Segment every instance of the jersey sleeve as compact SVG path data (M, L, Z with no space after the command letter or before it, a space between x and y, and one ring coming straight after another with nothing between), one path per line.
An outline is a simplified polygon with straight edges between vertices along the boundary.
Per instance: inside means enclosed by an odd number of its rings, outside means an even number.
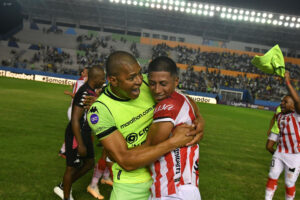
M79 89L81 90L77 90L79 91L75 94L73 104L80 107L84 107L84 102L83 104L84 97L88 95L88 94L85 90Z
M276 133L271 132L271 133L268 138L268 139L273 141L278 142L279 137L280 136Z
M113 117L109 110L103 103L99 102L95 102L91 107L87 115L87 119L90 127L99 140L100 140L104 138L116 130L117 130L117 128Z
M155 108L153 119L153 123L162 122L171 122L175 127L175 122L178 111L178 109L176 106L175 102L168 100L170 101L162 101L157 104Z

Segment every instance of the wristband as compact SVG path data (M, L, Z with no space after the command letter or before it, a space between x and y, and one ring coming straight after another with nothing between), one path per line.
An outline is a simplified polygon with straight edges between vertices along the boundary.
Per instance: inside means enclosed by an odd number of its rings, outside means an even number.
M291 84L290 81L286 81L286 85L290 85Z

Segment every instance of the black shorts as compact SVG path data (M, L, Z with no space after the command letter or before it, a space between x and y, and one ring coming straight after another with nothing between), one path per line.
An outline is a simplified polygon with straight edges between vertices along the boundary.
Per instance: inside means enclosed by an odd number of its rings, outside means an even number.
M87 155L84 157L80 157L77 150L77 144L75 147L76 141L75 137L73 134L72 129L70 123L69 124L66 130L65 135L66 155L66 162L67 166L73 167L78 168L76 167L81 167L85 159L90 159L94 158L94 150L93 143L91 135L91 133L81 132L81 137L82 135L83 142L87 150Z

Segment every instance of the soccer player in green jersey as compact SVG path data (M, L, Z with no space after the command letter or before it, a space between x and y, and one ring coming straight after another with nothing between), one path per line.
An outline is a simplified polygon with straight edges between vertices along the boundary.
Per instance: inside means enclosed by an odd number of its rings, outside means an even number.
M173 131L174 135L167 140L159 144L152 146L142 145L145 141L152 122L153 113L155 104L150 92L147 81L147 77L141 74L141 67L133 56L126 52L119 51L111 54L107 61L106 68L107 78L109 83L95 103L91 107L88 113L87 119L91 128L109 154L111 159L115 162L112 168L114 182L110 200L148 200L150 193L149 189L152 183L152 179L148 170L145 166L153 162L166 153L188 143L192 144L196 143L201 139L202 127L198 124L195 130L190 131L190 127L178 127Z

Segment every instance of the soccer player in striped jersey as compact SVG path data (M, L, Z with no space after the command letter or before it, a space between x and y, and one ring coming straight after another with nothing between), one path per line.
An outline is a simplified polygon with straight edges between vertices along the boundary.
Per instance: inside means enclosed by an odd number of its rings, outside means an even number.
M156 131L150 131L146 141L153 145L158 144L166 140L172 135L172 131L176 126L184 123L191 124L196 118L191 101L185 96L175 91L179 81L177 74L177 67L175 62L169 58L164 56L162 56L155 59L149 64L148 71L149 86L153 97L157 103L154 112L152 128ZM201 198L198 186L198 173L199 151L199 144L194 144L196 145L178 148L168 153L161 157L150 166L153 182L151 189L151 200L191 199L196 200L200 200ZM204 119L200 116L203 127L204 125Z
M289 72L285 72L285 79L288 90L290 94L285 96L282 100L280 105L281 109L281 113L277 114L276 118L280 132L278 136L277 134L271 133L268 139L267 146L267 150L274 155L273 156L269 173L269 178L267 183L265 196L265 200L270 200L273 198L275 191L277 187L277 181L280 175L283 170L285 171L285 185L286 191L285 200L293 200L295 196L295 184L299 174L300 168L300 99L296 91L293 87L290 82L290 77ZM275 151L274 146L277 142L277 148Z

